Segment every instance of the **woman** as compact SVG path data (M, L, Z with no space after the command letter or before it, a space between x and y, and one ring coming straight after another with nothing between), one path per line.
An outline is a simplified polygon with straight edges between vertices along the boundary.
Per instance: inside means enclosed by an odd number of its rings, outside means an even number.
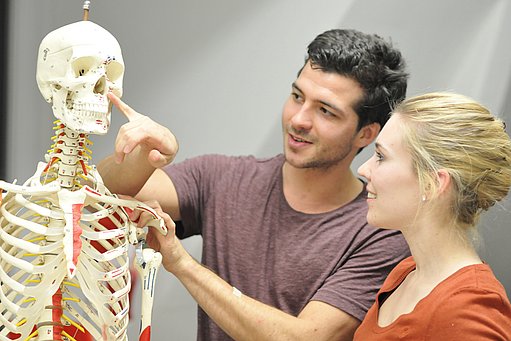
M504 289L488 265L481 261L471 241L480 214L505 197L511 185L511 142L503 123L482 106L465 96L448 93L433 93L411 98L399 104L377 139L374 156L359 168L359 174L368 179L368 221L372 225L401 231L409 244L412 256L404 260L390 273L378 294L375 302L355 334L355 340L511 340L511 305Z

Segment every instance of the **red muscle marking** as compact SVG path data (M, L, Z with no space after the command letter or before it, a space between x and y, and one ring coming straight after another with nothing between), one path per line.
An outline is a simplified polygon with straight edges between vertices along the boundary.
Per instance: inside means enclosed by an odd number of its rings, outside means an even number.
M47 165L43 171L43 173L47 172L48 170L59 158L55 157L53 157Z
M62 340L62 332L63 328L61 324L62 322L61 320L63 312L61 308L62 308L62 293L60 289L60 287L52 297L52 302L53 306L58 307L52 309L52 319L56 324L53 328L53 340Z
M88 174L87 171L85 164L83 160L80 160L79 162L81 165L82 170L85 176L86 175Z
M142 206L138 206L137 209L142 210L150 214L155 218L157 218L157 214L156 216L155 213L151 210L147 208Z
M82 247L82 242L80 237L82 233L82 228L80 227L81 211L84 205L85 204L73 204L72 208L73 216L73 264L76 265L78 260L78 257L81 251Z
M140 341L150 341L150 334L151 326L147 326L140 335L139 340Z
M7 334L7 338L13 340L18 340L21 336L21 334L10 332ZM36 331L36 327L34 324L34 328L33 326L31 334L35 332Z
M93 190L89 187L85 187L85 190L89 192L93 193L99 196L103 196L98 192Z
M70 325L72 326L68 326L64 327L64 331L68 334L72 336L75 340L80 341L92 341L94 340L91 334L86 330L83 332L74 326Z
M8 339L15 340L19 339L21 336L21 334L17 334L15 333L9 332L7 336Z

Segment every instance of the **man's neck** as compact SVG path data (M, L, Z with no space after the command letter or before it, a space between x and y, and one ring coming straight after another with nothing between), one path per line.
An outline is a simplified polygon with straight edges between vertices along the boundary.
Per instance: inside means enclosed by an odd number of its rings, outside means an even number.
M343 206L353 200L359 195L363 188L363 183L352 173L351 169L340 166L336 167L334 166L327 169L321 168L299 169L285 162L283 168L283 184L284 194L287 201L292 208L298 211L311 214L328 212Z

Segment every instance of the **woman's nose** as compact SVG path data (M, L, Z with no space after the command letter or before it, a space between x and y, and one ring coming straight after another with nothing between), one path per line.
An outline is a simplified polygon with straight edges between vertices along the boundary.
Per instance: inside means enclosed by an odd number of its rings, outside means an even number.
M359 175L369 180L370 179L369 164L371 158L367 160L358 168L358 170L357 171Z

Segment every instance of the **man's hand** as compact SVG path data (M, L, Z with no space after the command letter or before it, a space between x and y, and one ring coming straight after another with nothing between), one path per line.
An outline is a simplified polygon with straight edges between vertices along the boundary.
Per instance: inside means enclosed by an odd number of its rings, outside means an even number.
M192 258L182 246L179 240L175 235L175 224L169 215L162 210L161 207L157 201L152 200L144 203L151 207L156 212L159 217L163 219L168 231L166 235L162 233L155 228L149 228L146 237L146 242L149 247L159 252L162 256L162 264L166 270L172 273L181 265L181 261L186 259L191 260ZM147 226L147 223L154 217L148 213L140 210L134 210L130 215L130 219L137 222L137 226L142 227Z
M178 150L178 145L175 137L168 129L152 120L148 117L137 112L122 101L114 93L109 93L108 97L113 104L121 112L127 117L129 122L124 124L120 129L116 139L114 156L115 162L119 164L123 162L126 156L132 152L139 145L143 152L147 154L147 161L153 168L160 168L172 162Z

